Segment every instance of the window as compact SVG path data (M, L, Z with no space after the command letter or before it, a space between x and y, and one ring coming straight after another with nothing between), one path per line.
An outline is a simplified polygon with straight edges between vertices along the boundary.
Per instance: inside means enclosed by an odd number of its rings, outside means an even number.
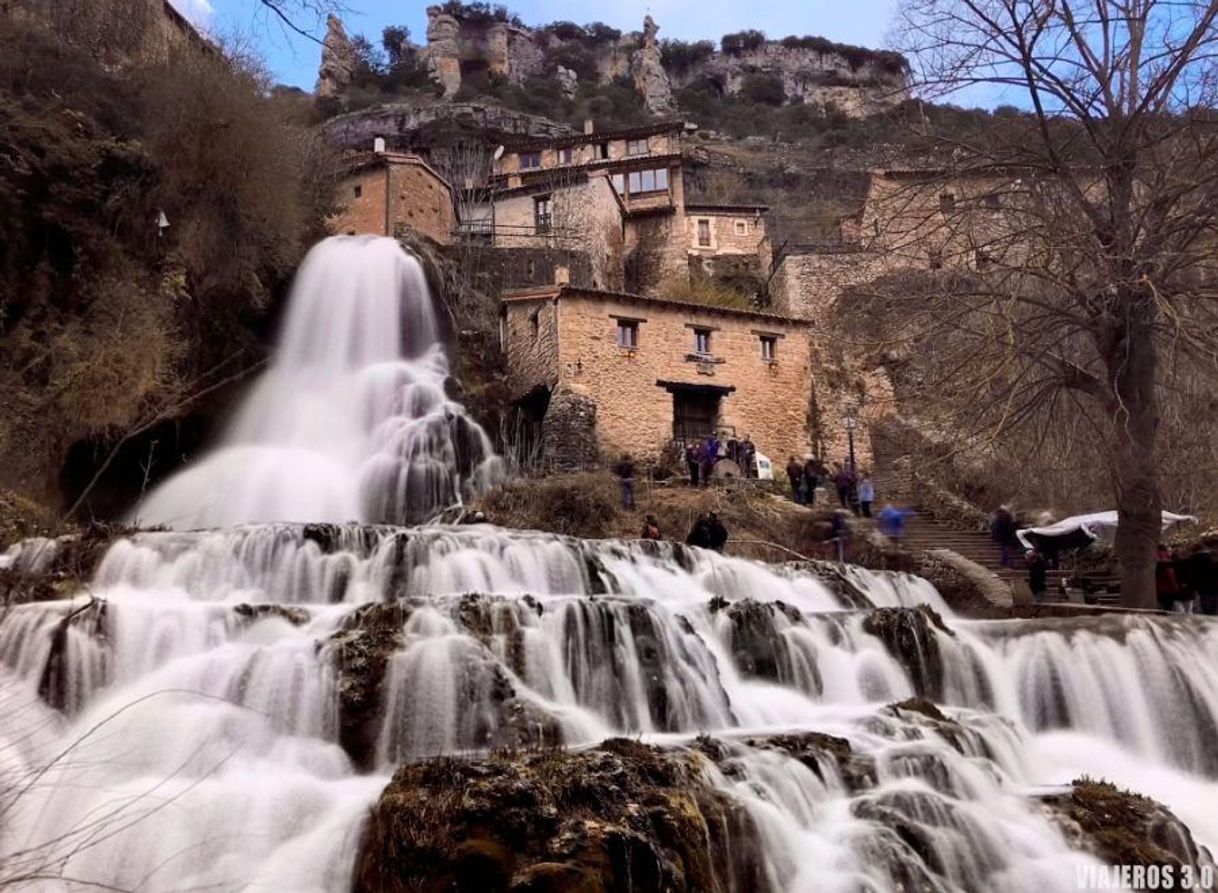
M526 170L541 168L541 152L525 152L519 154L520 164L520 170Z
M694 329L694 353L706 355L711 353L711 329Z
M639 340L639 322L632 320L617 320L617 343L619 347L634 349L638 348Z
M697 243L699 247L711 247L711 236L710 221L707 219L699 219L697 222Z
M747 236L747 221L741 220L736 220L734 223L735 236Z
M612 177L612 181L614 188L619 195L626 195L626 184L625 175L621 174L614 174Z
M571 164L573 156L573 151L571 147L563 147L558 150L558 162L561 164Z
M943 264L943 257L941 249L935 248L929 250L929 268L932 270L937 270L942 268Z
M538 234L550 232L552 224L551 201L550 196L540 196L534 199L535 223L535 230Z
M663 191L668 190L668 169L654 169L648 170L631 172L628 176L628 186L630 194L636 194Z
M1001 203L999 193L990 193L985 195L983 200L985 208L992 210L997 210L1001 208Z
M946 191L939 194L939 208L942 213L947 214L954 213L956 206L956 201L954 193Z
M641 139L632 139L627 141L627 148L626 153L628 156L643 155L648 154L649 149L648 140L645 138Z
M362 185L355 185L353 188L353 198L360 198L362 195Z
M764 361L773 362L776 358L776 351L777 337L772 335L760 335L759 340L761 357Z
M594 148L594 156L596 160L607 160L609 157L609 142L602 142L596 144Z
M531 313L529 317L531 334L534 340L539 339L539 311L536 310Z
M978 270L986 269L992 265L992 259L988 251L979 247L974 253L975 268Z

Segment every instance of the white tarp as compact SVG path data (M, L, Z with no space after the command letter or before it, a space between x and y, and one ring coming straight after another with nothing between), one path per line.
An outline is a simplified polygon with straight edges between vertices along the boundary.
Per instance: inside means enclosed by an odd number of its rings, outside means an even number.
M1070 517L1050 525L1025 529L1017 532L1017 537L1025 548L1031 548L1032 544L1028 538L1029 533L1046 538L1062 537L1081 532L1092 540L1112 540L1118 525L1118 511L1108 511ZM1197 517L1162 511L1162 530L1178 523L1197 522Z

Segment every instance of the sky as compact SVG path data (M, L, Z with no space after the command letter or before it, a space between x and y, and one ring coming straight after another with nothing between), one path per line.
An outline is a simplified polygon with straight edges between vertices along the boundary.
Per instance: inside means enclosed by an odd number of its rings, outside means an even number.
M530 26L568 19L583 24L598 20L626 32L641 29L644 16L650 12L660 28L659 37L686 40L709 39L716 41L724 34L750 28L759 30L776 39L789 34L822 36L840 42L881 49L893 14L893 0L853 0L844 8L839 0L753 0L606 0L597 5L558 0L519 0L505 4ZM320 57L320 45L286 31L258 0L170 0L194 23L218 35L247 34L261 51L274 75L283 83L312 90ZM416 43L425 43L427 0L341 0L346 11L342 16L348 34L362 33L379 43L380 32L386 25L405 25ZM300 23L319 37L324 34L324 24L307 17Z

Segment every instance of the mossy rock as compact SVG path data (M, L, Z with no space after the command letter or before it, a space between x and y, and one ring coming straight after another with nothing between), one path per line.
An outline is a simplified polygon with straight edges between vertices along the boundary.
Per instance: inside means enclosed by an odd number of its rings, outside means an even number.
M1214 866L1213 858L1207 848L1196 843L1187 827L1167 808L1149 797L1119 788L1110 782L1083 777L1072 782L1070 791L1041 798L1052 816L1064 829L1077 847L1112 865L1173 866L1177 875L1181 866L1190 865L1196 878L1203 866Z
M741 859L740 852L759 853L756 829L739 804L704 783L697 758L687 751L670 752L626 739L611 739L595 748L573 752L563 750L497 751L480 757L424 759L401 767L369 815L357 860L354 891L460 893L478 891L613 893L648 890L724 893L731 889L769 890L764 869L756 859ZM736 852L733 864L726 863L730 843Z

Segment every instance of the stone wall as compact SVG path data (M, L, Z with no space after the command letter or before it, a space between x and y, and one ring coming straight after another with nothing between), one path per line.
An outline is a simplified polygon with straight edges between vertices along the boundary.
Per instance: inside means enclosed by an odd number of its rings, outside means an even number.
M508 357L508 380L510 392L514 399L519 399L539 386L552 389L559 381L559 348L558 303L554 301L537 301L533 302L504 302L502 338Z
M546 470L553 472L581 471L598 466L601 457L598 436L598 405L591 396L561 386L552 394L542 427L543 463Z
M391 149L410 150L427 149L432 143L431 132L440 127L470 134L486 141L492 150L496 141L512 137L537 137L554 138L571 134L571 128L542 117L514 111L494 105L471 103L435 103L424 105L405 103L389 103L355 111L329 119L320 128L329 144L341 149L368 151L376 138L383 137Z
M404 227L421 234L442 245L450 244L455 226L455 215L450 191L446 183L427 167L417 161L399 160L388 157L360 168L342 179L338 189L339 211L328 220L328 227L332 233L392 235Z
M657 458L673 436L673 397L657 380L735 389L722 396L720 424L733 427L739 436L749 434L761 452L775 458L809 451L808 412L812 375L808 341L803 326L762 314L594 293L564 292L558 300L558 384L592 399L597 405L597 432L601 450L611 454L627 450L642 458ZM523 390L530 381L526 369L533 363L528 344L518 342L510 329L506 341L509 371ZM617 346L617 318L638 320L639 340L637 350ZM711 359L693 357L695 326L711 329ZM775 362L767 362L761 358L759 335L764 333L778 337ZM536 307L540 301L508 301L509 316L524 312L514 307Z
M833 311L838 299L846 290L864 285L892 269L892 261L887 256L847 246L841 246L788 253L781 258L770 284L769 295L770 305L775 312L809 320L823 320Z
M550 191L534 190L513 193L496 199L494 207L494 243L496 248L546 248L581 253L589 259L591 273L590 287L614 290L623 288L623 257L624 245L622 209L608 178L603 172L596 172L581 181L557 184ZM537 231L536 226L536 202L542 196L549 197L551 222L549 231Z

